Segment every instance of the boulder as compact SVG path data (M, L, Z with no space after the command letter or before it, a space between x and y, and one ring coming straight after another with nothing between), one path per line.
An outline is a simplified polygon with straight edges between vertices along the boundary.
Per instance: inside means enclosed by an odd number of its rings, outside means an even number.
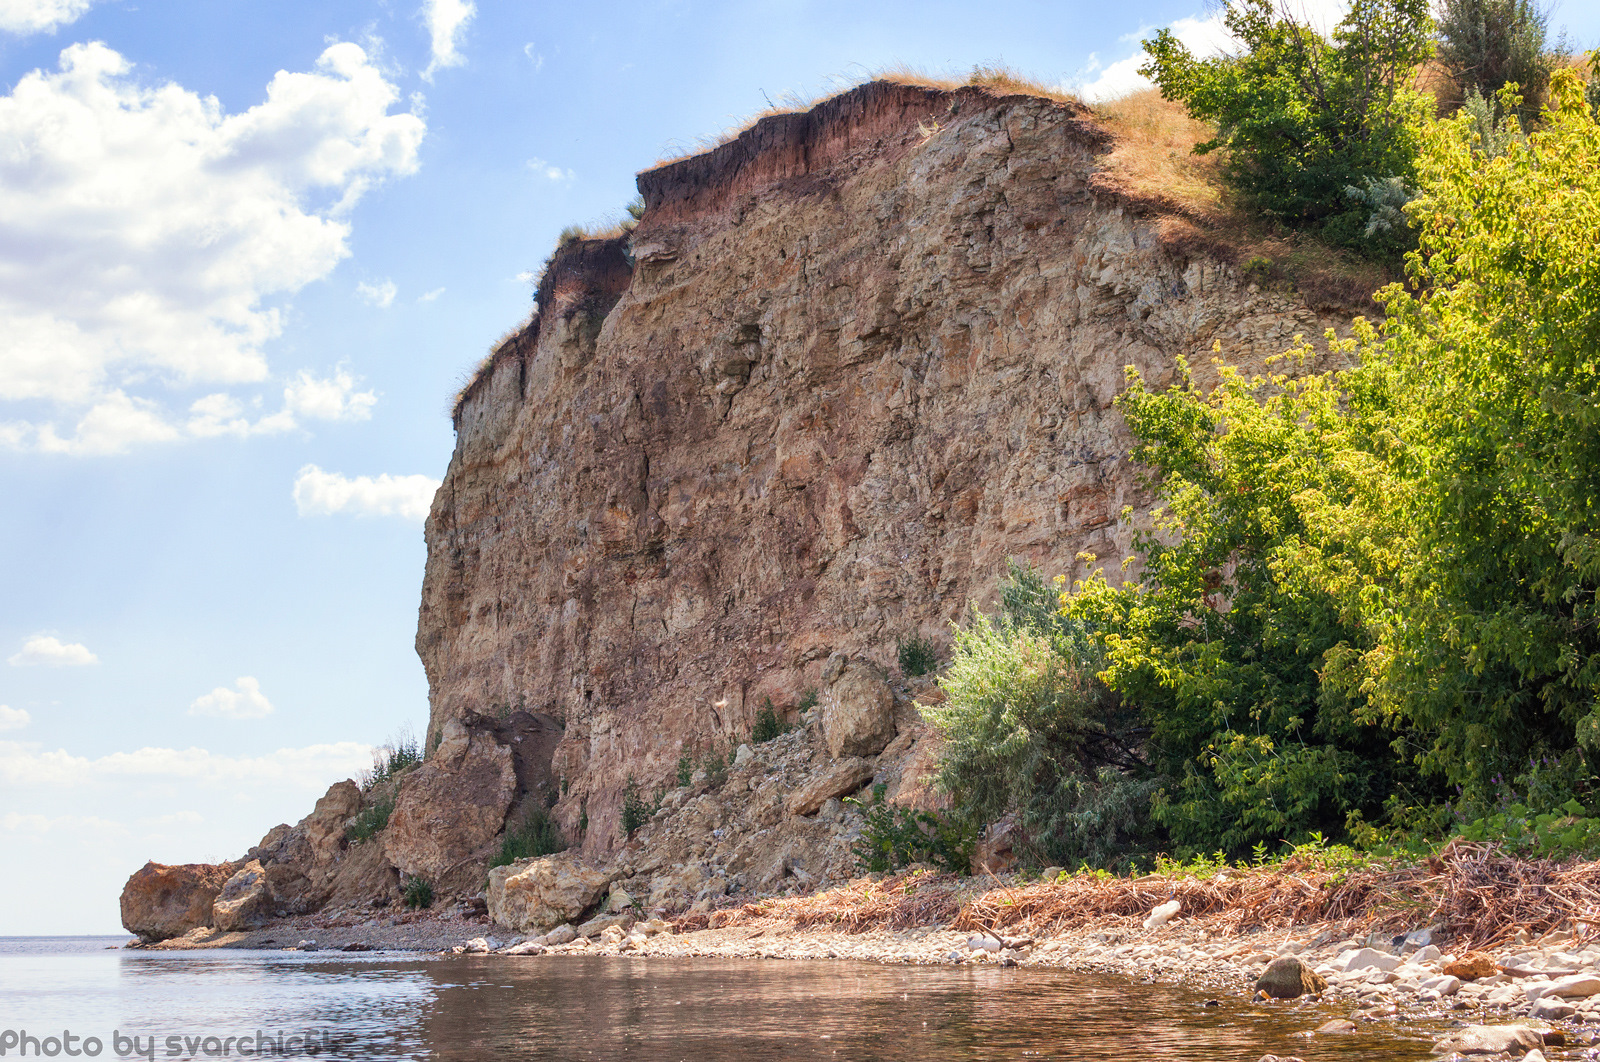
M1314 1030L1314 1034L1347 1034L1356 1033L1357 1027L1354 1022L1346 1019L1331 1019Z
M563 924L551 930L542 938L544 945L552 947L569 943L577 938L577 934L574 928L569 924Z
M520 932L544 930L573 920L597 903L613 879L612 875L589 866L570 853L560 853L495 868L490 872L487 899L489 914L496 924Z
M1376 970L1382 972L1394 971L1401 963L1399 957L1369 948L1360 948L1342 952L1332 963L1333 967L1341 972L1352 972L1358 970Z
M860 658L837 663L839 655L835 653L823 675L836 673L820 698L820 726L825 743L832 758L874 756L883 751L896 734L893 716L894 698L885 675L877 666Z
M837 759L801 783L789 796L786 807L790 815L808 815L817 811L828 799L853 793L873 777L874 765L870 760L854 757Z
M1539 1031L1530 1027L1518 1025L1493 1026L1483 1025L1467 1025L1435 1043L1431 1051L1436 1054L1456 1053L1465 1055L1480 1054L1488 1055L1506 1053L1518 1056L1542 1048L1543 1039Z
M1179 912L1181 905L1178 900L1174 899L1163 903L1154 908L1143 922L1143 928L1148 931L1158 928L1164 925Z
M492 734L481 730L470 731L459 720L449 720L443 725L441 741L433 756L406 776L384 834L384 847L390 861L402 872L437 885L466 886L480 881L483 867L516 797L517 785L511 750L495 741Z
M1600 977L1592 974L1577 974L1558 979L1549 988L1547 995L1570 999L1575 998L1586 998L1600 993Z
M1537 999L1533 1002L1529 1010L1529 1016L1537 1020L1550 1021L1556 1021L1571 1017L1576 1013L1576 1007L1562 999L1553 995L1548 995Z
M374 903L382 904L396 902L401 896L399 874L386 855L384 844L384 834L380 834L365 841L350 845L329 888L328 904Z
M1442 967L1442 973L1456 977L1464 981L1470 981L1492 976L1498 972L1496 964L1490 955L1481 951L1472 951Z
M320 899L313 904L306 898L311 895L308 879L296 866L280 864L264 867L258 860L252 860L239 867L223 886L214 903L213 926L220 931L237 931L259 926L276 917L303 913L320 905Z
M1294 999L1304 995L1322 993L1327 987L1327 981L1291 955L1273 959L1256 982L1252 993L1263 993L1274 999Z
M148 862L125 883L120 901L122 925L146 944L181 936L194 929L212 925L214 900L237 868L235 863L166 865Z

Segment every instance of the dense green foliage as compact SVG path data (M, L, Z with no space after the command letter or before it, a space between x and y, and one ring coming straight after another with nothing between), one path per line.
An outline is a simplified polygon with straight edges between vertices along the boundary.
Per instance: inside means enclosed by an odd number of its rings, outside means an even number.
M1471 94L1491 100L1508 84L1516 86L1522 98L1517 114L1525 124L1537 117L1543 107L1553 67L1552 57L1546 50L1547 19L1532 0L1443 0L1438 11L1438 59L1464 98Z
M568 848L566 840L548 809L541 805L535 804L525 808L505 830L500 850L490 863L490 868L507 865L520 860L558 853Z
M630 775L624 787L621 814L621 824L625 838L630 838L637 829L650 821L653 816L661 807L663 794L659 794L653 802L643 795L635 780Z
M1404 229L1368 231L1371 211L1348 190L1370 191L1369 182L1394 178L1411 185L1420 130L1432 102L1409 86L1414 69L1432 54L1432 25L1426 0L1354 0L1348 14L1326 38L1307 24L1290 17L1271 0L1230 0L1223 11L1226 28L1244 45L1240 53L1199 60L1166 28L1143 45L1150 59L1140 71L1159 85L1164 97L1183 101L1192 116L1216 124L1217 137L1196 147L1197 153L1227 148L1225 171L1230 183L1258 209L1294 228L1319 230L1333 240L1382 258L1403 247Z
M788 733L791 728L780 718L770 698L766 698L751 730L751 743L758 744L768 742Z
M346 828L345 835L347 841L362 842L370 839L385 828L395 806L395 796L391 791L380 795L365 805Z
M1152 787L1150 775L1134 747L1141 736L1137 717L1092 676L1100 657L1082 624L1060 615L1056 594L1034 571L1011 565L1001 588L1002 610L998 618L976 613L967 628L956 630L953 660L939 681L947 700L923 713L945 736L936 784L959 801L963 814L986 823L1014 808L1020 812L1026 845L1040 863L1113 862L1142 847L1146 806Z
M412 877L405 882L402 888L402 901L407 908L420 909L430 908L434 899L434 892L432 884L419 877Z
M407 729L403 729L399 734L373 751L373 768L361 777L361 788L365 791L370 791L407 769L423 762L423 755L418 739Z
M938 666L937 649L931 640L915 634L897 641L897 661L902 674L908 677L920 676L933 672Z
M1491 157L1466 114L1429 128L1417 169L1423 194L1407 208L1420 234L1411 290L1396 284L1379 294L1389 313L1380 331L1362 324L1341 348L1357 366L1333 375L1246 381L1229 369L1208 395L1183 378L1167 392L1149 393L1135 373L1120 403L1163 504L1136 543L1145 567L1137 580L1114 588L1096 576L1068 597L1067 613L1097 632L1105 654L1104 681L1149 716L1148 763L1162 781L1152 813L1181 851L1241 850L1385 816L1393 824L1439 822L1448 792L1465 818L1479 818L1520 791L1547 813L1588 792L1600 739L1600 262L1592 252L1600 221L1600 132L1574 75L1558 73L1542 127Z
M977 829L972 818L961 814L941 814L887 805L884 800L886 786L874 785L872 802L868 804L852 798L845 798L845 803L863 811L865 820L861 834L852 847L860 868L866 873L887 872L915 863L926 863L948 872L964 875L969 872L976 845Z

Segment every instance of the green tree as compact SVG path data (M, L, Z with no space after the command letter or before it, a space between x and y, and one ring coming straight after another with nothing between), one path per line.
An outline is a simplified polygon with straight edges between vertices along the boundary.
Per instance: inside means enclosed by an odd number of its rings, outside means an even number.
M1244 45L1238 53L1199 60L1166 28L1144 44L1149 60L1140 72L1156 81L1165 97L1184 102L1192 116L1217 124L1217 137L1196 147L1200 153L1227 148L1227 177L1255 206L1295 228L1324 228L1345 214L1329 234L1353 245L1366 247L1368 212L1348 197L1346 188L1367 189L1368 180L1412 179L1420 126L1429 110L1429 100L1409 87L1410 75L1432 53L1432 25L1425 0L1357 0L1329 37L1275 9L1272 0L1230 0L1224 12L1225 27Z
M1516 112L1525 126L1538 116L1544 104L1553 67L1551 55L1546 52L1547 18L1531 0L1442 0L1438 20L1438 58L1459 91L1459 103L1474 93L1486 100L1494 100L1501 89L1508 84L1516 86L1523 99Z
M1381 345L1368 354L1405 382L1403 432L1415 461L1407 517L1417 534L1416 563L1401 568L1395 611L1370 617L1376 646L1345 685L1367 688L1379 707L1435 734L1424 763L1479 795L1550 760L1577 778L1587 773L1581 757L1600 754L1600 355L1600 259L1593 253L1600 228L1600 131L1575 74L1557 72L1542 127L1493 158L1476 149L1470 119L1463 115L1432 130L1419 168L1427 193L1409 208L1421 225L1411 291L1395 285L1381 295L1389 313Z
M1067 612L1101 633L1106 662L1100 676L1127 701L1142 706L1152 728L1145 755L1162 780L1152 811L1181 852L1222 850L1241 855L1256 843L1303 842L1315 831L1337 837L1353 812L1372 818L1392 799L1410 802L1418 779L1394 744L1405 737L1357 692L1322 683L1327 662L1371 647L1362 616L1382 604L1383 587L1406 543L1404 529L1389 515L1395 483L1392 457L1383 456L1391 389L1370 373L1350 389L1341 375L1247 379L1224 366L1220 385L1207 394L1194 387L1183 364L1179 382L1164 392L1150 393L1134 370L1118 405L1138 441L1135 451L1161 504L1134 543L1144 565L1138 578L1113 587L1098 573L1066 599Z

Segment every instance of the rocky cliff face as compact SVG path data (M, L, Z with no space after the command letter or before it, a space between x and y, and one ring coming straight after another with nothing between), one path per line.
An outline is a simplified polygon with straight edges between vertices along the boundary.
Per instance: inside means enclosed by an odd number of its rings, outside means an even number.
M1128 364L1164 384L1179 354L1204 367L1213 345L1245 365L1347 321L1338 312L1313 310L1291 292L1260 290L1223 261L1164 245L1158 219L1098 177L1110 138L1080 107L1044 99L879 83L865 85L802 114L769 117L721 148L639 175L647 212L629 236L570 244L555 255L538 289L536 317L489 358L456 407L457 446L427 523L428 557L416 644L431 682L430 743L455 722L525 710L563 726L548 769L561 788L556 818L595 857L615 847L624 785L669 786L680 758L741 741L766 701L790 716L836 653L894 672L896 639L917 633L942 644L971 601L986 601L1009 556L1070 577L1084 574L1083 551L1119 562L1131 540L1120 510L1140 501L1125 427L1111 405ZM929 750L910 739L893 747L925 766ZM883 739L910 725L903 710Z

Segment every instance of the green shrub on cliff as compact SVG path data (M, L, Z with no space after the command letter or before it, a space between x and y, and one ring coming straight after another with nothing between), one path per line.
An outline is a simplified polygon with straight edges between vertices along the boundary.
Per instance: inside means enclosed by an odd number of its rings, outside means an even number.
M1193 117L1216 124L1216 137L1195 147L1199 154L1226 148L1226 179L1256 208L1294 228L1323 231L1331 239L1368 254L1375 250L1367 226L1369 211L1349 197L1346 188L1366 188L1368 179L1412 181L1420 133L1432 101L1410 87L1414 71L1433 51L1427 0L1354 0L1347 15L1327 37L1271 0L1229 0L1222 13L1227 30L1244 45L1238 52L1200 60L1166 28L1143 44L1149 59L1140 72L1157 82L1165 98L1183 101Z
M1378 295L1389 313L1380 330L1359 322L1352 338L1335 346L1356 367L1329 375L1247 381L1229 369L1209 395L1181 381L1163 393L1148 392L1135 372L1119 401L1161 504L1135 542L1145 566L1139 580L1113 588L1099 575L1078 585L1065 610L1094 629L1106 655L1101 678L1149 715L1148 761L1162 780L1152 811L1180 851L1243 851L1256 844L1344 834L1346 824L1438 822L1448 790L1476 817L1508 790L1533 793L1551 813L1567 797L1592 795L1600 747L1600 400L1600 266L1592 247L1600 206L1600 129L1573 74L1556 74L1542 127L1490 157L1466 113L1430 128L1417 167L1422 196L1407 208L1419 232L1410 290L1395 284Z
M549 810L540 804L535 803L523 809L506 828L500 850L491 861L490 868L507 865L520 860L553 854L566 850L567 843Z
M407 769L423 762L422 746L407 726L401 729L395 736L382 745L373 750L373 768L360 777L361 788L365 791L370 791Z
M346 829L345 834L347 840L353 842L363 842L370 839L385 828L395 806L395 795L391 792L380 795L364 806Z
M1114 862L1143 847L1148 835L1146 807L1152 784L1138 749L1139 717L1093 676L1100 658L1084 625L1059 614L1056 594L1034 570L1010 564L1001 589L1002 612L997 618L977 613L968 627L956 631L952 660L939 684L947 696L945 703L922 711L946 739L936 778L938 787L953 797L964 817L990 823L1012 809L1020 811L1025 847L1043 863Z

